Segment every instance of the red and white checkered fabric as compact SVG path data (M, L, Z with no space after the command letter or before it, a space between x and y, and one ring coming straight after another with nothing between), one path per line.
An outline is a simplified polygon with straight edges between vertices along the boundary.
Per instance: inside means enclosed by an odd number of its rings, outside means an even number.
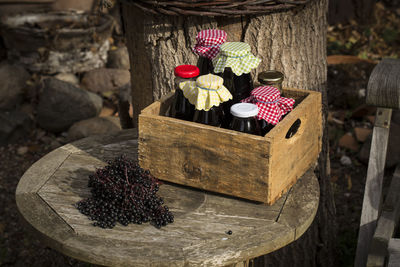
M226 42L227 35L225 31L221 30L213 29L209 29L207 30L203 30L198 33L196 39L197 43L196 44L193 48L194 53L195 53L200 56L205 57L212 59L219 53L221 45Z
M241 101L241 102L257 104L259 111L257 117L260 121L262 119L271 124L276 125L280 121L281 117L293 109L293 107L295 100L290 98L281 97L278 89L270 86L262 86L252 89L251 96Z

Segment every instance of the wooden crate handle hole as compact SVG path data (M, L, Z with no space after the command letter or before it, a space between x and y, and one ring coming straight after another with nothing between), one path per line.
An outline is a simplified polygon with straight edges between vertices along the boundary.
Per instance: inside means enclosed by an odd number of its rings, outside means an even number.
M299 132L299 129L301 125L301 120L299 119L297 119L292 125L287 132L285 138L288 139L292 138L295 134Z

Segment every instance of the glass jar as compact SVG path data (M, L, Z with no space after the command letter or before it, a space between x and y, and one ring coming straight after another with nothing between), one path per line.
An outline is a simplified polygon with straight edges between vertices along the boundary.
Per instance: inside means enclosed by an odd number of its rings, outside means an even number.
M242 100L250 96L253 86L252 78L250 72L258 66L261 60L253 55L250 50L250 45L243 42L227 42L221 45L221 50L217 57L213 59L214 72L219 74L224 80L224 86L231 92L233 99L225 105L225 113L226 117L222 126L225 128L229 128L229 123L233 117L230 112L230 108L233 104L238 103Z
M282 84L284 79L284 75L282 72L274 70L270 70L259 73L258 78L258 82L262 84L263 85L271 86L277 88L282 96L284 96L284 95L282 91ZM266 133L270 131L274 126L267 123L268 122L262 121L261 125L263 126L262 129L266 129ZM287 113L282 116L281 120L288 115L287 114Z
M222 125L223 128L229 128L229 122L233 119L230 110L231 106L250 96L252 89L252 81L250 73L237 76L232 72L231 68L227 67L222 74L224 81L224 86L232 93L233 99L229 101L224 105L224 109L225 115L224 122Z
M242 102L248 103L252 103L257 105L259 109L259 113L257 117L261 128L261 134L264 135L267 133L281 120L282 116L293 109L294 99L289 98L281 97L279 90L276 88L271 86L267 86L263 85L265 86L260 86L252 90L251 96Z
M274 125L273 125L262 119L263 120L258 120L258 125L259 123L260 127L261 136L264 136L271 130L276 126Z
M260 128L256 117L258 113L258 109L257 105L249 103L238 103L233 105L232 104L230 111L233 117L231 122L229 128L236 131L257 135L261 135Z
M213 73L213 67L212 62L209 58L201 56L200 56L197 62L197 67L198 67L200 71L200 75L205 75L211 73Z
M182 87L185 97L195 106L195 110L193 118L194 122L205 124L218 127L221 126L224 114L223 109L223 105L228 101L232 99L232 96L228 89L223 84L223 79L217 75L207 74L208 75L199 76L195 82L186 82Z
M174 78L175 93L173 102L171 106L170 113L171 117L179 119L191 121L193 118L195 108L185 97L182 91L179 86L180 83L190 81L194 81L199 75L199 68L193 65L180 65L175 68L175 80Z
M233 104L238 103L242 100L250 96L252 89L253 89L252 82L251 74L249 73L245 74L244 72L241 76L237 76L232 72L231 68L225 68L225 69L222 76L224 80L224 85L231 93L233 97Z
M196 37L196 44L193 48L194 53L198 55L199 57L197 65L200 70L200 75L204 75L208 74L213 73L214 67L213 69L212 59L217 56L220 50L221 45L226 42L227 35L225 31L216 29L206 29L208 30L203 30L198 33Z
M207 111L203 110L195 110L193 118L193 122L195 122L212 126L220 127L222 123L222 121L224 117L224 112L221 106L214 106Z
M258 82L262 84L263 85L271 86L277 88L281 94L282 96L282 85L284 77L284 74L281 72L274 70L270 70L266 71L259 73L258 78Z

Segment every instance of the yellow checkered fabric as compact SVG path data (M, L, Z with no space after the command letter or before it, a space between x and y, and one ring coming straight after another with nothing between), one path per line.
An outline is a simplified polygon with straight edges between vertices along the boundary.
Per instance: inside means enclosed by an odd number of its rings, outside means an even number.
M198 77L196 81L189 81L180 83L180 88L183 92L184 96L187 98L190 103L194 105L197 110L203 110L207 111L214 106L218 106L222 103L232 99L232 95L227 88L223 86L223 79L220 77L212 74L209 74Z
M261 60L253 55L250 50L250 46L246 43L242 42L225 42L221 47L220 53L213 59L214 72L219 73L223 72L226 67L230 67L235 75L238 76L242 75L244 73L249 73L252 69L257 68Z

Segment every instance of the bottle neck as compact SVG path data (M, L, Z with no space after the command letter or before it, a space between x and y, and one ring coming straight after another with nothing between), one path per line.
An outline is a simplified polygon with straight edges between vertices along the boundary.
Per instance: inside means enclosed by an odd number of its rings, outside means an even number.
M175 90L179 89L179 84L182 82L191 81L195 81L197 77L189 78L184 78L177 76L175 76L174 82Z

